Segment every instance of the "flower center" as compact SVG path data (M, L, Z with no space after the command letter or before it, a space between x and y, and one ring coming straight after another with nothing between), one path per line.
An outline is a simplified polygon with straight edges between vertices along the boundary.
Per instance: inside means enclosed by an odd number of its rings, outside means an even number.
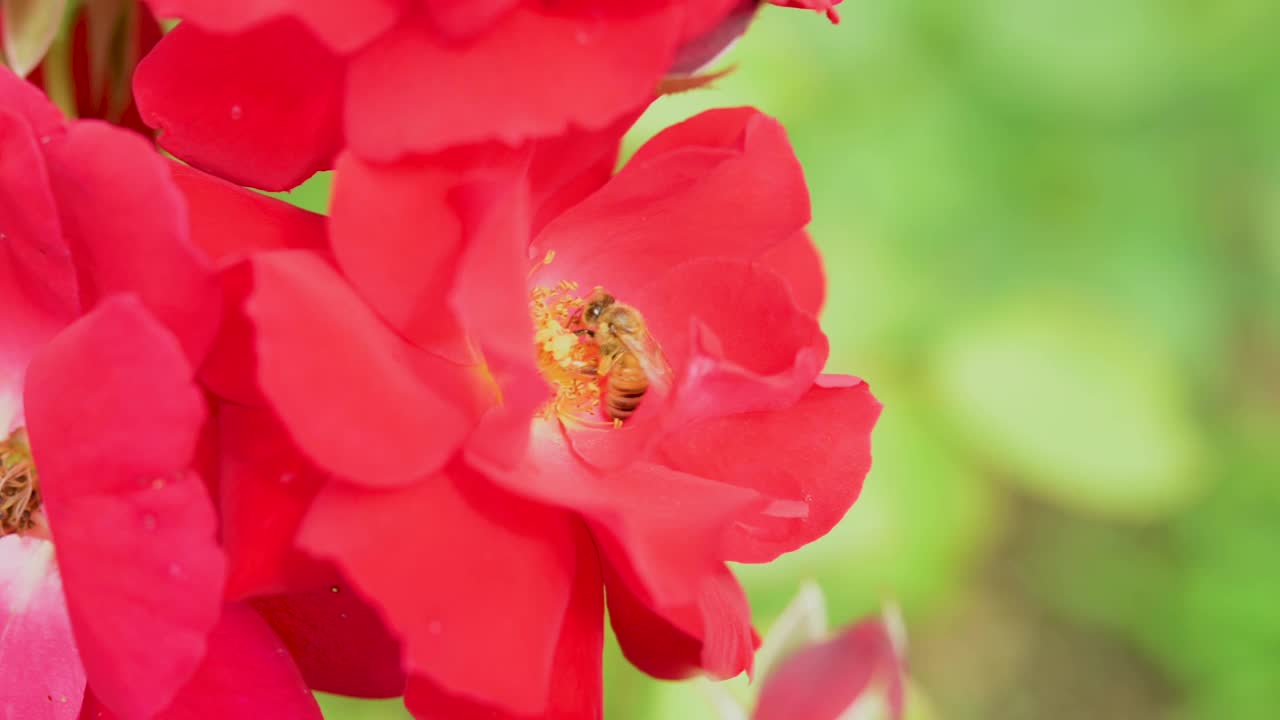
M31 456L25 430L18 430L8 438L0 441L0 536L27 531L36 525L36 515L41 506L37 474Z
M599 418L601 413L601 387L597 373L600 357L599 347L580 331L573 330L588 301L578 294L578 283L564 281L552 288L537 287L531 291L530 310L535 329L537 365L555 394L542 411L549 418Z

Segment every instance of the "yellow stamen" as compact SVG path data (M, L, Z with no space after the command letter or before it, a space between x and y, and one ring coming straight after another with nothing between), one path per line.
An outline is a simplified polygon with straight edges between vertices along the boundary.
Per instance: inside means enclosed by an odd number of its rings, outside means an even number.
M0 442L0 536L31 530L36 524L36 513L40 510L41 504L37 477L24 430L19 430L8 438Z
M588 418L599 417L601 402L601 387L595 374L599 363L599 350L596 344L569 329L586 304L585 300L574 293L579 284L569 281L562 281L553 288L535 288L531 293L530 310L535 329L535 339L538 367L556 394L543 411L548 418Z

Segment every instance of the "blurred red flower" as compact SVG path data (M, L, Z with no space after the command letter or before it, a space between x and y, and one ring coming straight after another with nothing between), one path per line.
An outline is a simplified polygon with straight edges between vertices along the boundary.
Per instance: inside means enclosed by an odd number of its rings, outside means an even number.
M598 717L603 579L613 624L628 658L650 674L671 679L702 670L724 678L749 669L756 643L745 596L724 562L764 562L826 534L855 500L870 462L869 437L880 407L860 380L820 374L828 347L815 319L824 295L821 263L805 231L810 209L802 172L778 123L752 109L708 112L654 137L615 177L610 174L628 118L596 133L579 133L514 149L484 144L384 164L342 154L327 236L324 220L177 165L172 168L191 204L197 241L221 266L229 317L201 376L213 391L247 410L224 418L223 437L254 437L259 443L224 444L223 506L227 518L270 501L277 522L227 539L233 585L246 597L295 589L316 593L329 560L395 634L410 676L406 702L415 712L463 717L499 710L521 717ZM570 330L585 295L597 285L640 312L671 368L670 383L655 382L635 414L615 428L599 412L600 384L572 377L569 364L588 343ZM385 646L358 663L384 662Z
M75 718L88 686L95 697L122 717L172 717L197 707L224 707L229 689L253 677L254 694L237 689L240 704L276 717L320 717L294 665L263 621L242 605L223 605L225 557L218 545L200 448L205 439L207 407L193 376L217 332L219 292L211 266L189 239L185 204L171 181L164 161L144 138L98 121L66 122L35 87L0 69L0 305L6 312L0 344L0 667L0 693L11 716L26 718Z
M654 0L611 2L514 0L321 2L289 0L265 3L242 0L148 0L158 16L184 19L139 66L135 87L144 119L162 131L162 146L187 162L236 182L265 189L287 189L330 164L344 146L366 159L389 162L409 153L438 152L454 146L494 141L513 145L574 130L597 131L648 102L669 70L687 71L695 56L707 60L745 27L742 8L754 9L756 0ZM737 29L727 34L716 29L725 21Z
M905 661L894 637L894 631L885 619L878 618L863 621L844 630L830 639L801 649L787 657L765 678L752 720L838 720L851 717L883 718L887 720L901 720L904 712Z

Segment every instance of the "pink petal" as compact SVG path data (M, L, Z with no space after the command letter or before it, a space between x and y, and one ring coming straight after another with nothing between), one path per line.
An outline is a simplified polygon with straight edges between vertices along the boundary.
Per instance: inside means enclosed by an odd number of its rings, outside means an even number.
M331 571L329 581L317 589L253 599L248 602L276 631L292 653L309 687L321 691L359 697L380 698L400 696L405 690L405 677L401 668L399 643L390 634L373 609L361 599L337 573Z
M193 364L202 360L216 331L220 307L215 279L206 257L190 242L185 204L170 176L167 164L141 136L97 121L81 121L71 126L64 139L48 145L49 170L63 226L79 272L81 302L89 308L115 292L135 293L179 339Z
M629 9L615 18L598 9L555 12L532 4L514 9L487 32L462 45L438 38L429 23L406 21L354 58L347 80L346 127L349 144L358 155L377 160L391 160L408 153L432 152L453 146L490 141L516 145L526 139L556 135L572 128L599 129L647 102L670 62L677 41L679 14L674 8Z
M0 669L0 695L5 718L28 720L75 720L85 687L85 673L76 649L51 542L10 535L0 538Z
M329 168L341 142L340 112L343 63L296 22L282 20L233 36L213 35L187 22L166 35L139 64L134 75L134 93L143 121L161 131L160 144L174 155L199 168L238 183L270 190L285 190L295 186L317 171Z
M573 585L575 552L571 521L567 515L529 503L488 485L482 478L458 467L400 490L373 493L332 484L318 496L299 536L305 549L335 561L364 597L379 609L402 640L408 672L427 677L449 692L485 702L515 713L540 713L549 701L554 655ZM411 547L413 552L387 553L388 547Z
M203 402L177 340L156 321L136 298L124 296L108 299L51 341L31 363L27 386L28 430L62 575L71 622L90 683L107 705L125 717L148 716L167 705L204 656L206 634L218 619L225 561L215 541L215 517L201 478L189 469L205 414Z

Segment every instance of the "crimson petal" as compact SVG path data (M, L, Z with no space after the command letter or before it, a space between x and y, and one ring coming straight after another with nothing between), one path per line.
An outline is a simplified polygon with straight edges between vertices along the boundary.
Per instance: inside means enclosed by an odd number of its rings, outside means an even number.
M169 707L154 716L153 720L226 720L234 718L270 718L274 720L322 720L320 708L302 680L300 673L282 642L253 610L238 602L225 605L220 620L209 635L208 651L203 662ZM91 692L85 699L80 720L115 720L116 714L111 713Z
M321 250L327 247L326 223L324 216L304 210L266 195L249 190L188 166L173 162L168 165L174 180L187 202L191 241L217 264L224 266L255 252L283 249L304 249Z
M248 601L278 633L294 657L309 687L321 691L357 697L382 698L399 696L405 692L405 677L400 664L401 653L399 644L389 633L373 609L330 570L330 579L317 589L253 599Z
M871 462L871 431L882 409L864 382L825 376L820 382L845 386L814 386L794 406L787 409L717 418L692 425L664 439L659 451L665 462L684 472L751 489L774 498L799 504L803 511L792 513L790 517L766 513L741 514L729 542L729 559L741 562L766 562L823 536L835 526L859 495Z
M558 12L528 3L509 12L487 32L461 45L438 37L428 21L404 22L354 58L349 71L346 104L346 127L349 144L359 155L384 162L409 153L434 152L452 146L492 141L515 145L526 139L556 135L572 128L599 129L647 102L670 61L679 37L679 8L662 6L626 12L627 17L614 22L597 10Z
M295 18L336 53L344 53L357 49L387 29L397 20L405 5L404 0L362 0L358 2L342 0L220 0L212 3L207 0L146 0L159 17L177 17L214 33L236 33L276 19Z
M284 21L261 26L234 36L221 36L208 33L187 22L166 35L137 66L134 78L135 99L146 124L161 130L159 144L179 158L237 183L274 191L290 189L317 171L329 168L341 142L341 91L344 64L296 22Z
M256 254L250 261L254 286L245 310L256 331L259 385L300 449L321 468L349 481L380 487L401 486L415 481L442 467L462 443L478 414L481 401L475 394L479 379L469 370L446 363L418 351L388 330L332 268L313 254L294 250Z
M63 225L79 274L81 300L86 308L116 292L135 293L179 339L193 365L201 362L216 332L220 309L216 282L206 257L189 242L186 205L171 178L165 161L143 137L98 121L82 121L70 126L65 138L48 146L49 170Z
M546 226L533 245L536 258L553 251L555 260L540 270L536 278L539 285L551 287L563 280L603 286L624 301L659 274L684 262L706 257L752 261L795 235L810 219L808 192L799 164L778 121L751 109L710 111L662 132L639 150L625 168L602 188Z
M390 627L401 635L408 672L427 677L450 693L488 702L509 712L540 713L549 701L554 655L573 585L576 555L570 517L507 494L462 468L456 468L400 490L374 493L334 484L320 493L303 525L298 542L310 552L334 560L360 592L381 610ZM499 657L519 672L494 672ZM387 553L387 547L411 547L413 552Z
M429 679L420 676L411 678L405 693L405 705L417 718L447 718L454 720L599 720L603 714L602 691L603 599L600 561L590 536L583 528L575 533L577 545L577 563L569 606L555 651L549 701L544 712L535 714L513 714L499 711L491 706L446 692Z

